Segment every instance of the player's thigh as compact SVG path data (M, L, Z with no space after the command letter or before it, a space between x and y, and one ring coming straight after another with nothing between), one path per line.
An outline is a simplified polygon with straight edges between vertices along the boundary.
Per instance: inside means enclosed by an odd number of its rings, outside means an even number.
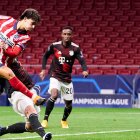
M16 91L14 93L13 91L11 98L9 99L11 103L13 106L14 111L22 116L26 116L25 112L26 110L30 112L32 112L33 111L34 113L34 106L33 101L28 97L20 92Z
M0 77L4 78L8 80L14 76L15 76L12 70L6 66L2 66L1 68L0 66Z
M50 79L49 90L48 91L50 95L52 93L50 92L54 89L58 90L59 92L61 87L60 81L59 81L55 78L51 77Z
M72 81L71 83L62 83L61 81L61 95L64 100L68 100L69 102L69 100L73 100L74 92L73 85Z

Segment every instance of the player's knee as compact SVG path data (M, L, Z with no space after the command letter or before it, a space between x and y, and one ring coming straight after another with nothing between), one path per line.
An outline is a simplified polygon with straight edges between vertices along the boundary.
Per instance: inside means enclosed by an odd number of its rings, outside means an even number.
M12 70L8 70L7 69L6 74L8 78L9 79L13 78L15 75Z
M72 101L65 101L65 104L67 108L72 108Z
M35 109L32 105L30 105L26 107L25 110L25 116L28 117L32 114L37 114L36 110Z
M56 89L52 89L51 94L51 98L55 100L58 98L58 90Z
M30 123L26 123L25 127L28 132L34 132L32 128Z

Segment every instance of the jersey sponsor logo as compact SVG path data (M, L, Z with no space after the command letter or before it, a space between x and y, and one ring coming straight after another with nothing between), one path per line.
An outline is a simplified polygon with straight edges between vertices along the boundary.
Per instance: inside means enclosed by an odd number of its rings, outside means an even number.
M64 64L65 61L65 57L59 57L59 60L60 64Z
M70 56L73 56L74 55L74 51L72 50L70 50L69 53Z
M0 33L0 39L8 45L12 47L13 46L15 45L14 42L13 42L5 35L1 32Z

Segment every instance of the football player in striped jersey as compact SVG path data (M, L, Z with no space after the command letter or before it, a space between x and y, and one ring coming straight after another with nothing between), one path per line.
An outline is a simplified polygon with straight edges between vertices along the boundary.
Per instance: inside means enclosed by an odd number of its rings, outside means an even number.
M29 39L30 41L30 36L28 35L28 31L32 31L40 20L40 16L37 10L29 8L30 9L26 9L21 15L19 19L20 20L17 20L13 18L8 16L4 16L0 15L0 52L0 77L7 79L12 87L16 90L19 91L27 96L33 100L34 104L39 105L43 104L45 101L45 99L39 96L34 94L17 78L13 72L8 66L7 64L13 63L11 62L26 48L26 44Z

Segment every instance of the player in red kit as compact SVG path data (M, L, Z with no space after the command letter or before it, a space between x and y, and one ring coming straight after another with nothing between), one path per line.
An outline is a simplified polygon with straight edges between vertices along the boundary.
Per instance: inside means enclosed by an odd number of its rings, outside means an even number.
M15 58L26 48L26 42L31 39L27 32L33 30L38 22L40 21L40 16L38 12L34 9L29 8L24 11L20 17L19 20L15 20L14 18L8 16L4 16L0 15L0 46L1 50L0 57L0 77L3 78L7 79L12 87L16 90L17 90L24 94L33 100L36 105L39 105L44 103L45 101L45 99L39 96L34 94L17 78L13 72L8 66L7 64L8 64L12 63Z
M62 36L62 41L52 43L48 48L43 57L42 68L40 75L41 78L44 79L45 75L46 64L48 59L50 55L53 55L54 56L52 62L50 72L50 79L49 92L51 95L47 102L45 114L44 119L42 123L42 125L45 129L48 125L48 119L51 112L53 110L54 104L58 96L59 91L61 93L61 97L64 99L65 105L63 117L61 121L62 128L66 128L70 127L68 125L67 119L70 114L72 110L72 103L74 91L73 90L73 84L71 80L71 77L72 67L74 63L75 59L78 59L80 64L81 64L83 71L83 73L82 73L84 77L88 76L87 67L85 61L85 60L79 46L73 42L72 43L71 37L72 39L72 28L68 26L62 29L61 38Z

